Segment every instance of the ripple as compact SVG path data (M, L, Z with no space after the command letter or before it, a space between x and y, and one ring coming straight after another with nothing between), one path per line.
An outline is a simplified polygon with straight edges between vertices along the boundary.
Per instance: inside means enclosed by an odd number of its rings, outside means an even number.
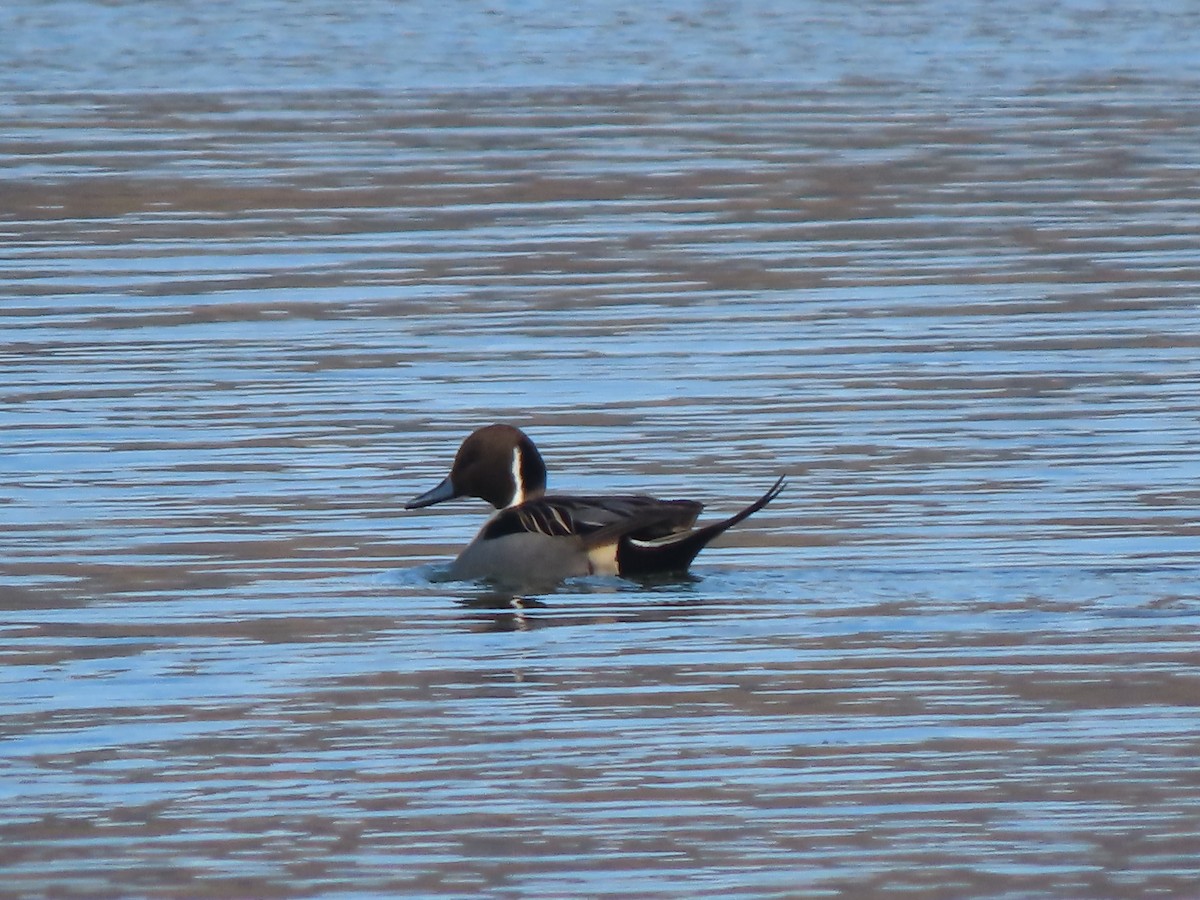
M983 103L851 79L823 88L764 83L487 90L42 94L9 98L24 113L0 147L15 171L0 225L11 240L0 399L6 438L0 488L6 641L0 659L6 771L0 857L18 892L208 896L336 893L498 896L802 894L1080 896L1185 892L1195 884L1197 642L1195 272L1187 253L1200 222L1192 159L1200 136L1190 93L1155 82L1068 80ZM702 554L689 578L651 583L587 577L526 598L438 578L487 513L481 504L404 514L402 502L443 475L463 434L490 419L526 426L547 457L555 490L696 496L714 518L740 507L784 471L793 476L779 500Z

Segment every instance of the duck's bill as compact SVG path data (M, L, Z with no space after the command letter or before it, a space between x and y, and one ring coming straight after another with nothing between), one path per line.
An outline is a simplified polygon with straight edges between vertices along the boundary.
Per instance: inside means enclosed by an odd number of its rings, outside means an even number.
M435 488L412 499L405 505L405 509L414 509L429 506L456 497L457 493L451 480L448 476Z

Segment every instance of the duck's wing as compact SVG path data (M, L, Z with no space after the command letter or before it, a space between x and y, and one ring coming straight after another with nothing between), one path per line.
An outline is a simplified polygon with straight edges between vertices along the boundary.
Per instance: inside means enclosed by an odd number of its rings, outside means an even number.
M573 537L581 539L585 546L597 546L629 534L643 540L653 540L690 529L702 509L702 503L688 500L663 500L641 495L601 497L545 496L502 510L486 526L482 537L490 539L516 533L533 533L556 537Z

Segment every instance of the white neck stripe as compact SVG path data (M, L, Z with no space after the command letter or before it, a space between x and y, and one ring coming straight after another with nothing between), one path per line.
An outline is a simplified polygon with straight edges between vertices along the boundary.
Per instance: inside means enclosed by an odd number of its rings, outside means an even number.
M514 492L511 500L508 506L514 506L524 502L525 498L525 490L521 471L522 469L522 452L520 446L515 446L513 452L512 465L511 469L513 478Z

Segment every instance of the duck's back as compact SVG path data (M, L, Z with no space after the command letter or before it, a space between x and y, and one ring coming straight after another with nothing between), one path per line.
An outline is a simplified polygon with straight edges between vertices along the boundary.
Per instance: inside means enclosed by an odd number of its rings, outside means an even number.
M555 537L578 537L589 543L629 535L645 541L684 531L692 527L703 507L699 502L687 500L663 500L643 495L607 496L566 496L548 495L502 510L491 519L480 535L487 540L518 533L540 534Z

